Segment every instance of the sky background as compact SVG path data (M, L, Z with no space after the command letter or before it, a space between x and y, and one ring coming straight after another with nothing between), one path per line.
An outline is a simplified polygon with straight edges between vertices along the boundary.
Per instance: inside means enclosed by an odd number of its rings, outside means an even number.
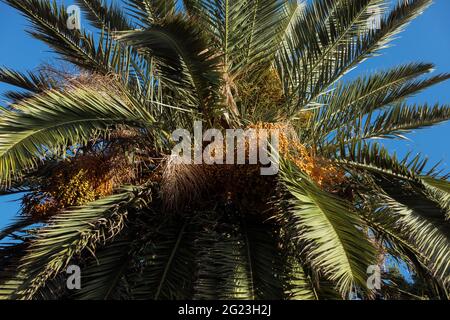
M370 59L362 64L359 68L353 71L346 77L351 78L363 73L385 69L399 64L417 61L431 62L436 65L436 72L450 72L450 0L435 0L435 4L419 17L393 42L393 46L384 50L382 56ZM31 38L24 30L28 24L26 20L11 8L0 1L0 66L5 66L21 71L33 70L43 63L57 64L56 57L44 44ZM432 128L423 129L407 135L410 140L399 143L390 141L385 142L391 151L395 151L401 155L409 151L421 152L429 157L431 165L442 159L442 166L448 170L450 150L450 124L448 122ZM431 104L438 102L445 104L450 104L450 80L431 88L410 99L410 101L420 103L427 102ZM0 197L0 229L7 225L18 211L20 195ZM0 83L0 94L13 88ZM69 6L74 1L57 1ZM4 105L4 101L0 97L0 105Z

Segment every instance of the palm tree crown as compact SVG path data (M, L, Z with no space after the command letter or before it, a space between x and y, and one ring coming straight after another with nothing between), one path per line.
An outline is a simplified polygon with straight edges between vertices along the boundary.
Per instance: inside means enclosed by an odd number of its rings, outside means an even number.
M119 7L100 0L76 0L95 32L69 29L67 8L49 0L2 0L25 16L31 24L30 35L45 43L76 71L69 72L48 66L26 73L0 67L0 80L21 89L5 93L10 103L2 108L0 124L0 180L3 194L23 192L22 215L0 234L0 238L14 240L0 244L0 298L11 299L341 299L355 293L366 299L379 294L399 295L398 273L383 273L382 291L368 285L368 267L381 265L386 256L405 262L419 283L423 297L445 299L450 297L450 185L445 174L436 167L425 172L426 160L420 155L399 159L374 140L382 138L402 139L405 133L450 119L449 105L410 105L406 99L422 90L450 78L450 74L431 74L433 64L413 62L347 81L341 77L389 45L390 41L431 4L431 0L400 0L391 10L386 0L321 0L305 3L294 0L129 0ZM191 129L197 119L207 128L280 129L280 173L272 176L259 175L258 165L178 164L170 155L174 142L169 134L178 128ZM82 267L82 289L66 289L66 268L74 264ZM381 14L374 26L374 12Z

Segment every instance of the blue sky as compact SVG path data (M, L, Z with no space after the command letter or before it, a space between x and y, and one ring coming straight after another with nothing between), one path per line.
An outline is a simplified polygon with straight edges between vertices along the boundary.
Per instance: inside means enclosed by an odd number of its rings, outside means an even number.
M393 44L391 48L384 50L382 56L370 59L349 75L349 78L361 73L383 69L403 63L418 61L431 62L436 65L436 72L450 72L450 0L435 0L434 5L408 27ZM55 63L55 55L51 54L46 46L35 40L25 33L24 29L28 24L25 19L0 1L0 37L1 41L0 60L0 65L23 71L35 69L42 63ZM408 135L409 141L404 141L400 143L387 141L386 145L393 151L403 154L410 150L417 152L422 152L430 158L430 164L443 159L443 165L448 167L450 151L450 122L428 129L424 129ZM450 81L444 83L431 88L411 99L411 102L450 103ZM16 196L0 197L0 228L7 224L16 213L18 209L18 202L13 202L20 197ZM12 88L0 83L0 94ZM69 5L74 1L59 1Z

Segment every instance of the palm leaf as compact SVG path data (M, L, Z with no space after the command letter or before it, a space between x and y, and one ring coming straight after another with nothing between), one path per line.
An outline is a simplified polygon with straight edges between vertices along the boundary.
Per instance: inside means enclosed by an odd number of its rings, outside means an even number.
M44 73L40 72L35 73L33 72L27 72L27 74L10 69L3 67L0 70L0 82L6 83L34 93L38 93L44 91L42 90L51 88L51 83L48 78Z
M339 84L335 90L320 102L325 106L316 114L315 130L319 130L321 136L315 136L317 140L326 136L345 125L353 126L353 122L378 110L389 107L389 105L402 101L428 87L448 79L449 75L445 74L439 75L423 80L415 80L420 76L432 71L433 64L415 63L402 65L389 70L376 73L368 77L360 77L355 80L345 84Z
M192 291L193 277L193 263L194 256L192 240L188 233L188 222L166 222L163 228L156 234L154 239L144 247L142 272L135 275L132 280L131 293L134 299L158 300L161 299L185 299L190 296Z
M241 281L247 284L247 292L249 299L270 299L274 300L283 298L283 293L281 273L282 267L282 259L277 249L278 240L276 236L276 231L269 226L262 224L254 223L251 219L247 219L241 222L240 232L242 239L241 254L243 258L246 278Z
M423 105L418 105L409 106L405 104L398 104L379 114L371 113L366 117L355 120L352 125L342 127L337 131L336 136L324 147L332 149L341 147L344 144L357 142L368 139L393 138L404 138L404 134L408 133L414 129L419 129L435 125L441 123L450 119L450 109L448 105L441 106L437 104L433 106Z
M192 21L186 21L179 16L164 20L164 25L156 25L142 31L134 31L121 33L118 40L130 45L158 60L158 73L164 85L170 87L181 96L191 108L198 108L207 114L218 99L217 95L220 84L220 79L218 71L218 58L214 51L207 49L207 45L201 32Z
M418 176L422 175L437 176L440 172L438 169L438 164L428 170L425 170L428 160L420 154L412 156L409 153L400 160L395 153L391 155L386 148L377 143L355 142L357 143L341 144L339 152L332 156L329 154L333 161L344 166L344 167L370 171L381 174L390 175L390 176L417 182L419 181Z
M219 232L215 230L205 230L199 234L196 243L198 252L196 260L197 270L197 275L194 286L194 298L202 300L221 299L232 299L238 296L235 279L235 273L239 259L237 255L239 246L238 241L235 237L230 237L230 234L226 232Z
M120 31L133 29L133 28L126 16L124 12L116 4L112 3L108 6L107 1L101 0L77 0L76 3L82 8L88 19L94 26L101 30L106 29L112 31Z
M18 264L18 268L15 276L11 281L20 280L11 297L31 299L39 289L44 286L47 280L51 279L64 269L70 262L72 258L77 256L84 250L94 252L97 245L107 242L122 230L131 204L137 199L137 195L131 187L121 192L93 202L87 205L60 213L52 218L47 225L37 229L36 237L30 244L25 254Z
M395 191L391 188L388 189L388 194L383 196L384 204L380 204L381 209L377 209L377 211L368 218L377 224L368 223L375 229L386 234L390 237L394 239L396 243L402 244L409 249L422 264L426 267L430 274L441 282L444 288L448 289L450 266L448 263L449 259L449 248L450 242L447 235L449 227L444 220L442 210L429 200L424 199L420 194L399 190L397 186Z
M420 176L421 180L428 192L430 198L432 199L440 205L442 209L446 211L447 219L450 219L450 182L445 179L438 179L428 176Z
M67 26L68 15L64 5L58 5L56 1L24 0L5 0L5 2L20 12L31 22L33 29L29 33L35 38L42 41L48 45L66 60L81 68L97 72L103 74L114 72L119 74L126 78L129 69L127 65L130 58L130 53L118 44L112 41L111 36L102 32L98 40L95 39L93 35L83 31L69 30Z
M307 260L315 270L321 271L329 279L335 282L339 290L344 296L357 286L364 290L366 286L366 270L369 265L375 264L375 251L361 229L362 222L352 209L352 205L322 190L312 182L302 173L290 163L285 163L282 167L281 175L283 184L286 188L290 199L290 210L282 215L288 222L290 232L304 252Z
M123 285L124 279L132 258L131 253L131 242L122 240L110 244L99 250L95 257L87 267L83 268L81 281L82 285L81 289L75 293L74 298L84 300L100 300L121 299L121 286Z
M48 149L57 154L64 155L68 146L85 143L112 125L122 123L147 127L153 120L146 110L126 98L126 95L110 94L102 93L97 90L81 86L62 92L51 90L13 105L13 110L3 110L0 125L0 166L1 182L8 183L13 176L24 170L34 167L38 162L40 157L45 157Z

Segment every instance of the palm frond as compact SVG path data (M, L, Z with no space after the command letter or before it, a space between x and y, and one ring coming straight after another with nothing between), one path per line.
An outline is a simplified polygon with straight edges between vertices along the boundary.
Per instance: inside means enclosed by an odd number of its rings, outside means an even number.
M130 149L139 164L132 176L143 185L117 188L110 195L79 207L60 206L44 216L20 216L0 233L0 299L242 299L345 299L355 292L363 298L374 298L374 291L367 287L367 266L379 264L384 254L407 263L417 280L425 282L422 297L450 298L450 191L448 176L437 165L430 169L421 154L399 158L373 140L383 138L402 138L405 133L449 120L449 105L409 104L405 100L420 91L450 78L450 74L425 75L434 69L431 63L410 63L347 82L337 83L345 74L370 57L378 55L403 28L429 6L432 0L401 0L393 7L385 0L253 0L128 0L124 8L105 0L76 0L94 31L68 29L66 6L55 0L0 0L18 10L31 23L30 35L50 46L61 58L76 66L76 74L45 74L45 69L26 73L0 67L0 81L17 87L19 91L7 93L8 105L0 109L0 184L5 185L0 195L29 191L43 193L55 174L55 164L65 169L62 158L69 157L79 160L89 154L128 156ZM166 130L182 127L192 129L192 120L201 119L207 126L227 129L263 121L262 127L284 123L298 133L282 141L309 154L304 160L338 169L342 181L316 185L312 175L287 159L281 159L279 175L260 185L264 191L240 189L242 183L257 182L248 170L236 190L240 168L219 172L200 165L174 165L167 155L171 146ZM71 263L82 267L82 289L75 293L66 289L65 270ZM388 296L403 289L394 284L395 274L384 282L389 290L379 292ZM380 14L379 25L371 25L375 15Z
M83 251L94 252L97 245L103 244L116 236L123 229L128 212L138 197L138 191L130 187L119 193L103 198L81 207L65 211L55 216L44 226L38 229L25 254L18 263L15 276L11 281L19 279L20 284L15 289L11 297L29 299L50 279L54 277L68 265L73 258L78 256Z
M266 225L254 224L249 221L242 221L236 224L232 223L228 225L228 229L214 230L209 236L199 233L199 245L207 244L201 251L205 254L197 258L198 274L194 288L196 297L202 299L279 299L284 298L282 270L282 260L276 246L275 233Z
M286 93L289 97L293 94L299 97L298 103L303 107L309 102L313 102L322 94L325 89L341 75L343 70L355 59L354 55L357 39L367 32L367 22L375 9L381 11L383 1L378 0L348 1L323 1L314 1L305 9L303 19L299 19L294 29L296 33L291 36L288 48L281 48L286 51L277 56L282 59L278 64L282 69L280 70L284 76L293 80Z
M134 299L158 300L163 299L185 299L192 294L194 271L193 267L194 255L192 238L189 234L189 223L178 221L171 222L167 221L161 226L156 234L152 235L153 239L143 248L142 270L141 272L135 274L131 283L131 293Z
M239 261L239 243L237 238L231 235L231 230L216 230L213 225L211 229L207 227L201 232L199 232L195 243L198 251L196 259L197 271L194 287L194 298L202 300L205 299L230 299L237 298L241 289L237 288L235 279L237 266Z
M82 288L74 294L74 298L82 300L108 300L121 298L121 287L123 287L124 277L132 259L131 250L132 252L132 244L130 241L120 240L112 243L99 250L88 266L83 269L81 280Z
M342 144L340 149L334 156L329 155L333 162L356 169L371 171L376 173L388 175L402 179L414 181L419 181L419 176L423 175L430 176L437 176L442 172L439 169L439 163L427 170L425 169L429 160L420 154L413 156L409 153L400 160L395 153L391 155L388 150L378 143L355 142L357 143Z
M143 27L150 27L151 25L159 23L165 19L175 14L177 5L176 1L170 0L128 0L129 11L132 17L136 18L141 21Z
M29 20L32 25L33 29L28 32L35 38L44 42L68 61L84 69L93 71L104 74L111 72L117 73L127 77L127 63L129 59L129 53L118 44L112 41L111 36L102 32L97 42L94 36L85 31L69 30L67 26L68 15L64 5L58 5L56 1L24 0L5 0L5 2L20 12Z
M51 83L46 75L41 72L36 73L32 72L23 73L4 67L0 67L0 82L6 83L28 91L30 92L37 93L42 92L43 90L51 88Z
M118 31L128 30L133 29L132 25L121 8L116 4L112 3L108 6L107 1L101 0L77 0L76 3L81 7L89 21L96 27L101 30Z
M373 228L385 233L396 240L393 242L405 245L427 269L431 275L440 281L444 287L448 289L449 283L450 265L448 264L450 240L448 237L449 225L444 220L442 209L419 193L413 192L397 186L393 187L392 183L383 183L384 187L385 195L380 195L385 201L380 203L380 208L368 217L377 224Z
M277 36L278 46L283 49L278 49L276 50L281 51L284 49L287 49L292 45L292 43L295 39L295 31L296 26L303 17L304 12L305 8L305 3L298 1L287 1L283 8L283 22ZM281 52L277 53L281 54Z
M234 77L238 77L240 73L246 73L252 79L257 79L260 74L265 71L273 57L278 39L273 33L273 30L280 29L284 22L283 9L284 3L276 0L258 0L250 3L241 8L242 12L246 13L246 17L237 30L239 38L234 43L240 49L230 53L230 63L229 73Z
M152 4L153 10L153 15L158 19L164 19L176 13L176 8L177 4L176 1L172 0L143 0Z
M276 232L271 226L262 224L255 223L250 219L246 219L241 222L240 229L240 235L243 241L240 249L242 258L244 262L244 271L241 275L246 277L240 280L247 285L243 292L247 291L248 298L253 299L265 299L274 300L283 298L283 284L281 275L282 265L282 258L277 249L277 240Z
M371 112L367 117L363 117L354 121L353 125L347 126L343 125L340 129L337 130L336 135L324 148L338 148L344 144L356 142L369 139L392 138L398 138L403 139L405 134L409 133L414 129L419 129L435 125L441 123L450 119L450 107L446 105L442 106L438 104L433 106L423 105L414 105L410 106L405 104L398 104L385 111L377 114Z
M449 215L449 205L448 174L446 176L439 168L439 162L427 170L428 159L424 158L419 154L412 156L408 154L402 159L398 159L396 154L390 155L388 150L376 143L370 144L357 142L349 145L348 148L342 147L338 156L332 160L341 165L349 171L366 172L374 176L397 181L400 185L403 183L410 183L420 195L425 203L430 200L444 211L447 216Z
M201 30L196 27L193 21L186 21L179 16L166 19L162 25L156 25L142 31L124 32L118 37L119 41L133 46L143 53L148 54L158 60L158 73L163 84L178 93L191 108L198 108L207 114L211 111L213 103L218 101L217 95L219 90L220 80L218 69L219 60L217 54L207 46Z
M366 8L363 15L347 15L347 17L366 17L361 20L361 29L356 28L358 36L346 40L342 46L337 45L335 39L342 40L342 37L331 38L327 36L328 30L334 30L326 27L327 19L339 6L333 7L336 2L327 5L321 3L321 10L316 9L305 15L310 18L312 27L322 23L322 29L325 33L324 38L328 46L323 46L319 40L314 38L302 43L312 43L311 47L305 47L308 53L316 51L313 61L305 60L305 65L310 67L304 67L298 72L303 72L311 77L301 81L296 80L297 72L290 72L290 76L294 81L294 92L298 90L300 99L296 102L298 106L290 111L294 117L301 108L315 106L319 103L319 98L328 91L329 87L347 72L369 57L377 53L380 49L385 48L395 35L402 31L408 23L427 8L431 4L431 0L402 1L391 11L389 15L381 19L380 27L375 30L367 28L367 21L370 17L372 12L368 5L375 5L382 12L381 4L378 0L377 3L364 1L355 6L349 6L348 10L355 10L365 4ZM324 16L314 19L315 12L328 13ZM283 69L296 70L293 65ZM310 37L315 33L304 31ZM330 54L328 60L322 53ZM310 73L320 67L320 72ZM305 59L301 54L297 54L301 59ZM287 92L293 92L290 87ZM326 48L335 49L330 51ZM284 56L290 57L289 53ZM356 30L350 27L351 31ZM336 32L337 37L340 34ZM349 24L343 26L350 26Z
M324 106L320 111L316 112L315 130L320 132L320 136L315 136L316 140L327 136L335 130L339 129L343 125L352 125L355 120L387 107L392 104L398 103L426 88L446 80L450 77L448 74L437 75L427 79L415 80L420 76L432 71L433 65L422 63L412 63L399 66L389 70L376 73L368 77L360 77L355 80L348 83L339 84L336 89L324 98L321 102Z
M437 179L433 177L427 176L421 176L420 178L422 182L427 190L430 198L432 199L440 205L442 209L446 211L447 219L450 219L450 182L445 179Z
M18 218L17 218L10 224L3 228L0 232L0 241L8 237L10 237L17 233L23 233L29 227L35 224L39 223L40 222L36 220L31 217L27 216L22 216Z
M45 285L38 290L33 297L33 300L46 300L65 299L69 297L67 286L67 277L64 273L60 273L52 279L46 282Z
M285 272L284 277L285 275L285 293L286 299L291 300L318 300L319 297L312 279L307 273L302 265L300 260L297 256L297 252L291 252L292 256L289 256L287 260L284 265Z
M293 165L285 162L282 167L281 175L282 181L289 195L290 210L283 213L281 219L285 218L290 233L299 244L307 260L315 270L322 272L327 278L335 282L337 287L343 296L352 291L356 286L364 290L366 286L366 270L369 265L375 264L375 251L365 235L361 230L362 222L356 213L352 211L352 205L322 190L312 182Z
M0 171L2 183L8 184L14 176L24 170L33 168L42 159L50 153L63 155L69 146L83 144L99 135L112 125L121 123L125 124L136 125L142 128L148 128L153 121L152 116L138 104L129 99L126 95L114 94L106 89L103 93L91 88L81 86L62 92L54 90L47 91L30 99L19 102L13 105L13 110L3 110L0 125Z
M367 212L362 214L363 218L370 227L371 232L378 243L383 246L385 253L398 262L402 263L406 263L410 272L414 273L415 280L422 279L426 285L428 293L428 298L435 299L447 299L448 297L442 284L439 280L434 277L429 267L424 263L427 259L423 255L418 247L408 241L402 234L398 232L398 217L386 208L382 209L379 207L372 212ZM388 271L387 275L382 275L384 281L382 290L392 290L393 292L400 293L396 284L390 281L391 276ZM403 293L409 294L407 291Z
M2 242L0 245L0 300L5 300L10 299L19 286L20 286L26 278L22 275L17 275L17 268L27 249L29 245L28 241L16 241L12 243L6 242Z

